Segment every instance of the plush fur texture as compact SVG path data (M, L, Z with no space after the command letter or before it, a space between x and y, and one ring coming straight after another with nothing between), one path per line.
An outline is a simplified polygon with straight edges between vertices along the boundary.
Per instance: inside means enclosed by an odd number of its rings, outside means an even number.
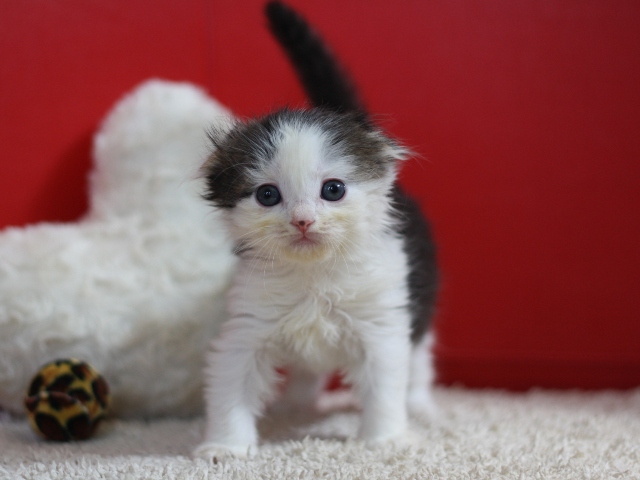
M276 396L278 381L276 367L289 367L292 378L286 398L296 404L312 403L322 384L322 376L340 369L358 395L362 408L361 438L376 443L405 437L409 409L425 414L432 408L428 389L432 377L426 332L432 304L435 280L421 290L411 289L422 280L412 275L416 268L410 254L422 255L416 265L435 274L432 241L415 205L401 193L395 181L399 162L406 157L406 151L369 121L356 98L350 97L351 86L329 54L301 17L280 3L270 3L267 10L272 30L293 58L313 101L324 107L301 111L281 110L213 134L215 149L204 168L209 200L224 213L223 218L236 245L240 261L229 296L229 316L207 362L207 420L205 440L195 453L208 458L229 452L244 456L258 445L256 418ZM334 96L315 85L327 81L326 74L315 79L304 54L297 55L297 45L322 58L320 63L331 68L332 89L341 89ZM415 249L422 242L428 249ZM411 228L417 222L422 228Z
M203 353L225 316L223 299L235 261L217 213L206 207L200 197L203 187L196 173L207 151L206 128L224 121L229 112L198 89L186 84L150 80L119 102L103 123L94 140L95 167L91 175L91 207L86 217L75 224L43 224L22 228L10 228L0 233L0 406L18 414L23 411L22 402L30 380L42 364L59 357L76 357L92 363L106 378L113 393L113 412L117 415L188 415L201 412Z

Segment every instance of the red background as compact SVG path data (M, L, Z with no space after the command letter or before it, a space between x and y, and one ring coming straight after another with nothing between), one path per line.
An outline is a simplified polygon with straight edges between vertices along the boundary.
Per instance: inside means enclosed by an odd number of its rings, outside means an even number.
M420 153L421 158L407 164L401 179L432 220L439 246L443 283L438 320L437 366L440 382L522 389L530 386L603 388L640 386L640 3L634 0L522 0L341 1L304 2L292 1L328 39L362 88L364 98L386 128ZM74 221L87 209L85 175L90 166L91 136L101 118L120 96L148 77L193 81L204 87L240 115L258 114L285 103L300 105L305 100L286 61L264 28L261 1L69 0L56 2L4 2L0 23L0 228L44 221Z

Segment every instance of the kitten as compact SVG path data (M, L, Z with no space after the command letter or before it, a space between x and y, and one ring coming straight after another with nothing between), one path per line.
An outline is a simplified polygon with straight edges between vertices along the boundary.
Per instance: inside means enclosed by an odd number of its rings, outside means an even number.
M206 437L195 453L208 458L229 452L245 456L257 446L256 418L275 397L279 379L275 368L286 367L291 376L288 397L296 403L310 402L322 389L324 374L340 370L359 396L362 409L361 438L375 443L402 437L406 430L408 410L425 413L431 406L429 388L433 374L428 351L428 327L433 307L437 282L434 247L418 206L403 193L395 180L399 164L409 152L375 126L359 100L352 85L322 41L299 15L280 2L270 2L265 9L272 32L289 56L313 104L310 110L281 109L261 118L240 122L211 135L215 149L203 168L208 190L205 198L222 211L229 233L236 243L239 264L228 300L229 319L213 344L206 370Z

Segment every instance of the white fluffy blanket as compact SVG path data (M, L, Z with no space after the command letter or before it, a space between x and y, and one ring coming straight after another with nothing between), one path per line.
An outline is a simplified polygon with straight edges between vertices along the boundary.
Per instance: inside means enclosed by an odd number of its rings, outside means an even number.
M85 442L66 444L46 442L36 439L25 420L0 420L0 478L33 480L106 479L304 479L387 480L458 479L561 480L640 479L640 392L566 393L536 392L524 395L493 392L436 389L435 396L442 409L442 421L436 425L415 424L416 442L412 447L383 446L368 448L353 438L358 428L359 415L349 412L311 418L266 418L260 426L265 442L257 456L248 460L234 459L213 465L199 459L191 459L188 454L200 440L203 423L200 419L166 419L144 422L137 420L111 420L104 425L97 437Z
M155 80L145 83L121 100L107 117L94 139L94 167L90 180L90 210L84 220L68 224L41 224L23 228L10 228L0 233L0 406L13 412L22 412L22 401L31 378L43 363L61 357L76 357L92 363L108 379L113 395L113 412L118 415L189 415L201 411L201 366L206 349L224 314L224 294L234 260L216 215L199 196L202 189L196 173L208 151L205 129L229 116L229 112L192 85Z

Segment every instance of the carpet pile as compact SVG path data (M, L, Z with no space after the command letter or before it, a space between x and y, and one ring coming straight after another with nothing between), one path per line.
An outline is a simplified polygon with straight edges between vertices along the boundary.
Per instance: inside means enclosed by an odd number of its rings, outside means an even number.
M220 478L249 479L293 478L298 479L332 478L343 479L640 479L640 391L590 393L534 391L524 394L440 387L436 389L436 398L441 410L441 417L437 422L411 421L414 441L411 445L392 445L369 447L354 439L360 421L357 412L347 411L315 416L267 416L261 421L260 428L263 441L259 452L250 459L225 458L215 463L189 457L191 452L201 437L202 419L110 420L103 424L98 435L88 441L66 444L46 442L37 438L25 420L3 416L0 420L0 479L216 479Z

